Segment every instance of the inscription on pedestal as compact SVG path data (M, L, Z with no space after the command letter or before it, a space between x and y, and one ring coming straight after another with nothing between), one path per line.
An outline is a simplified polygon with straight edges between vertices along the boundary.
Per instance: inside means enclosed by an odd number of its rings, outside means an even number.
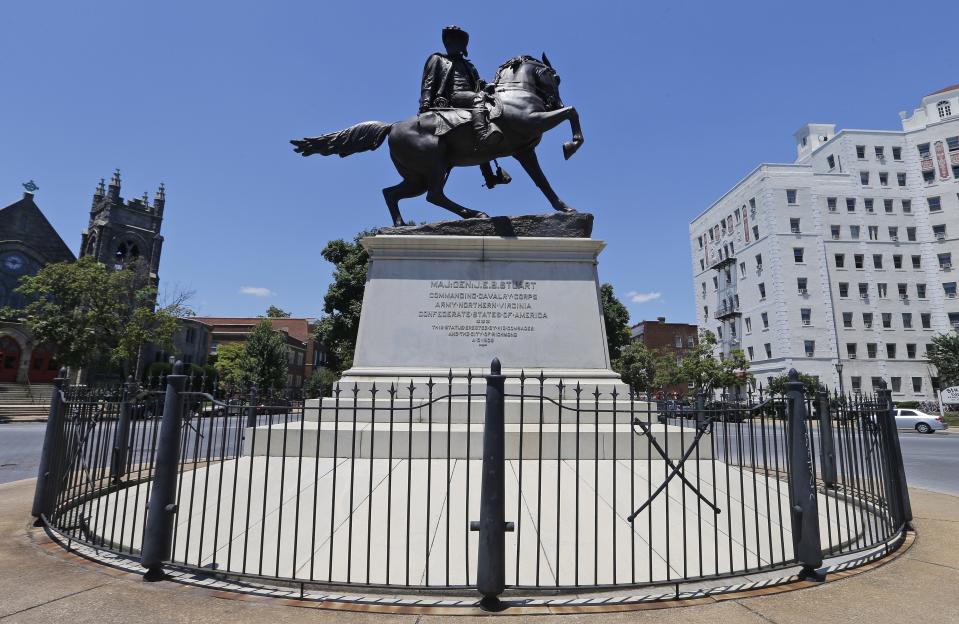
M418 311L418 318L431 320L430 330L452 338L462 339L481 347L486 347L499 341L515 339L524 333L536 332L537 321L547 321L550 313L538 308L539 299L536 280L514 280L431 280L427 292L426 306Z

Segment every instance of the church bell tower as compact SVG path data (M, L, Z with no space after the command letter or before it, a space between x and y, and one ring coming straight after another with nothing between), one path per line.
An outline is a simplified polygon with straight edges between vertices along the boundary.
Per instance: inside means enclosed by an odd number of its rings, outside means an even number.
M165 187L160 183L151 206L147 193L140 197L125 202L121 196L121 182L119 168L114 173L108 186L101 179L93 196L88 226L83 233L79 257L91 256L111 270L118 270L137 260L142 260L148 268L153 284L159 284L158 272L163 239L160 233L165 203Z

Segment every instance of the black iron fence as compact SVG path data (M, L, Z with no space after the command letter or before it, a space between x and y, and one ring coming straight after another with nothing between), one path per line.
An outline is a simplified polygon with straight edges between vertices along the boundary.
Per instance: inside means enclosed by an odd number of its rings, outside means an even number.
M504 590L587 589L684 583L800 566L803 577L821 578L824 560L895 549L910 524L911 513L889 390L864 398L805 393L802 384L794 380L783 395L748 395L736 401L707 401L703 395L687 408L641 401L614 381L585 384L524 373L503 376L496 361L489 373L343 385L331 397L305 402L273 401L251 394L220 399L192 388L188 377L170 374L161 389L144 389L131 382L118 389L76 388L59 379L52 401L32 514L61 539L140 558L148 579L162 578L165 569L321 585L405 588L477 588L490 606Z

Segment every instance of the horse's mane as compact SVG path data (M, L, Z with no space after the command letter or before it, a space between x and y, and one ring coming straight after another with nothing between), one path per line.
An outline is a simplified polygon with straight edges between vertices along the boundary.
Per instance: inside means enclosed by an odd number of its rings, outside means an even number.
M501 65L497 70L494 79L494 83L499 82L502 72L507 69L514 70L521 64L529 62L541 67L546 67L546 65L536 58L529 55L519 55L509 59Z

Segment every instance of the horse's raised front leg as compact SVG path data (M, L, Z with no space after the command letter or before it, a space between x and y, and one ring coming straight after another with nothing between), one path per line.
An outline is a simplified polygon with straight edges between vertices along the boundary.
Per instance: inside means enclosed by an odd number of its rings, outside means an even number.
M550 202L553 208L559 212L577 212L560 199L552 188L540 166L534 149L528 149L514 154L513 156L521 165L536 185L543 193Z
M578 113L574 107L568 106L553 111L532 113L529 118L533 122L537 125L539 130L544 133L552 129L564 121L569 121L573 135L571 140L563 144L563 151L565 159L569 159L581 146L584 141Z

